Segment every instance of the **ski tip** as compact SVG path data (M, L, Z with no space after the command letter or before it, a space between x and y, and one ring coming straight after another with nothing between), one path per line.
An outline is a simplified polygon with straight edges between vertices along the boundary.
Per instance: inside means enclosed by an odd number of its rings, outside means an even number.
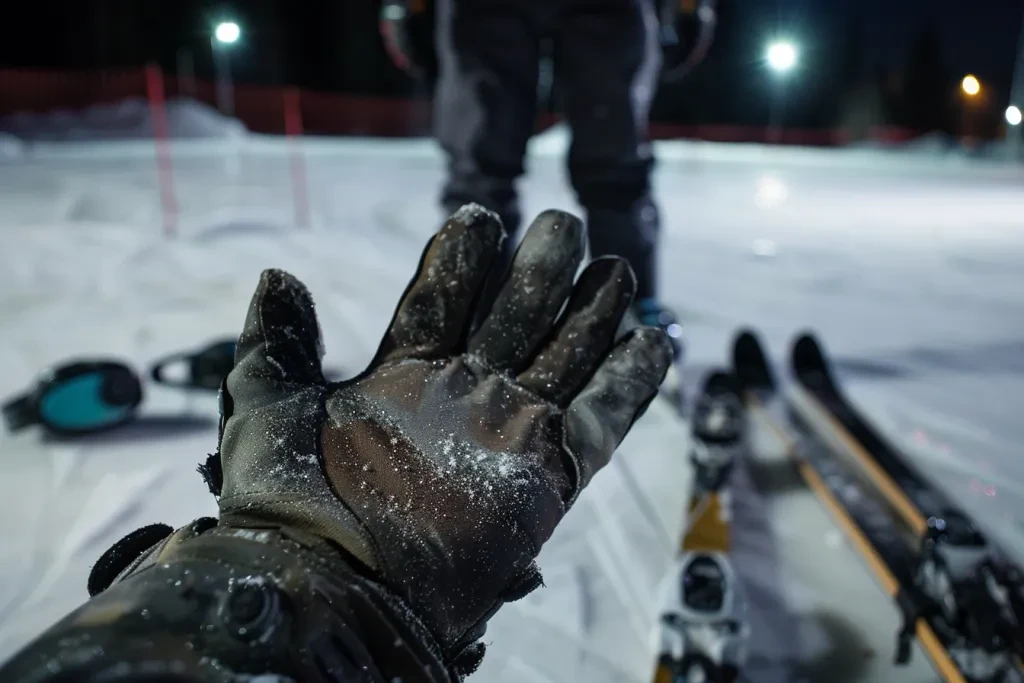
M738 386L742 390L773 390L775 386L775 380L763 346L754 330L749 328L744 328L737 333L733 346L733 368Z
M813 332L805 331L796 337L792 347L791 360L793 372L801 381L806 382L811 379L816 383L823 383L829 385L833 385L830 367L825 351Z

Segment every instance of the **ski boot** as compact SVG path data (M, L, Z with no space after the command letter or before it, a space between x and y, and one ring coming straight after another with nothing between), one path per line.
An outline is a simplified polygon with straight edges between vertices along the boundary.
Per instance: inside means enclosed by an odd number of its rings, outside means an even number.
M674 363L670 368L662 387L662 391L681 411L684 404L684 396L682 384L682 365L684 354L684 345L682 339L682 328L673 312L662 306L660 302L652 297L638 300L635 304L633 313L640 325L657 327L663 330L668 336L673 348Z

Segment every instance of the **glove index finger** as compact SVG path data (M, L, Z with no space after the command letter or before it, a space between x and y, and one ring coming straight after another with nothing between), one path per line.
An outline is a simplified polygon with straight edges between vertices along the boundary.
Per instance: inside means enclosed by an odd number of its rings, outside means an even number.
M476 303L484 281L505 237L505 233L498 215L475 204L468 204L454 213L427 245L416 273L402 296L373 364L404 358L437 358L461 351L466 339Z
M642 327L633 330L612 349L594 375L569 405L565 414L565 440L576 466L574 490L568 504L573 502L595 473L609 462L615 450L656 395L672 361L672 347L665 333L656 328Z

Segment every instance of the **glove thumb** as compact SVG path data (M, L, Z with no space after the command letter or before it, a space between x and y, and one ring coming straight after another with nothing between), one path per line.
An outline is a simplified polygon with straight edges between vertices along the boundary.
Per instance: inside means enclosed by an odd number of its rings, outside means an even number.
M263 272L250 304L244 326L238 342L234 367L227 380L227 387L236 409L250 408L245 402L267 403L301 387L325 383L321 365L323 350L320 330L311 295L305 286L293 276L281 270L270 269Z

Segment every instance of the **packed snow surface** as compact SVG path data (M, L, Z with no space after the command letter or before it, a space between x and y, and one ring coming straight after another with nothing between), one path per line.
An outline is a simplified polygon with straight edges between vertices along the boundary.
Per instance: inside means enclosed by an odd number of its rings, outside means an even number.
M692 371L725 361L727 345L738 325L755 325L780 359L793 333L810 327L820 332L855 400L998 539L1024 557L1024 464L1017 455L1024 432L1019 403L1024 377L1024 168L945 156L660 142L656 187L664 218L662 266L663 298L681 314ZM28 146L4 136L0 156L0 397L28 387L39 370L75 357L114 357L146 372L148 361L238 332L261 269L279 266L299 276L316 296L326 347L325 366L337 374L355 374L368 362L425 242L443 219L435 204L444 162L430 141L305 140L299 148L280 139L243 136L175 143L173 166L179 217L176 236L164 238L153 146L145 141L39 143ZM116 432L73 441L46 440L36 431L0 436L0 659L86 597L85 575L101 552L124 533L154 521L180 525L216 509L194 466L216 446L216 399L148 385L140 419ZM685 429L663 404L655 404L605 471L599 474L541 555L547 587L502 611L487 635L492 649L476 681L643 681L649 675L657 582L672 558L689 484ZM787 653L771 611L753 624L762 634L756 661L811 656L872 680L931 680L921 656L910 670L890 669L895 616L818 506L787 498L768 506L779 544L747 526L743 573L767 582L757 560L781 551L782 599L797 617L800 646ZM529 176L521 183L527 214L575 205L563 179L565 136L557 131L533 141ZM297 168L302 151L313 225L297 228L291 169ZM829 646L841 651L851 629L866 643L855 653L828 660ZM802 553L820 564L793 568Z

